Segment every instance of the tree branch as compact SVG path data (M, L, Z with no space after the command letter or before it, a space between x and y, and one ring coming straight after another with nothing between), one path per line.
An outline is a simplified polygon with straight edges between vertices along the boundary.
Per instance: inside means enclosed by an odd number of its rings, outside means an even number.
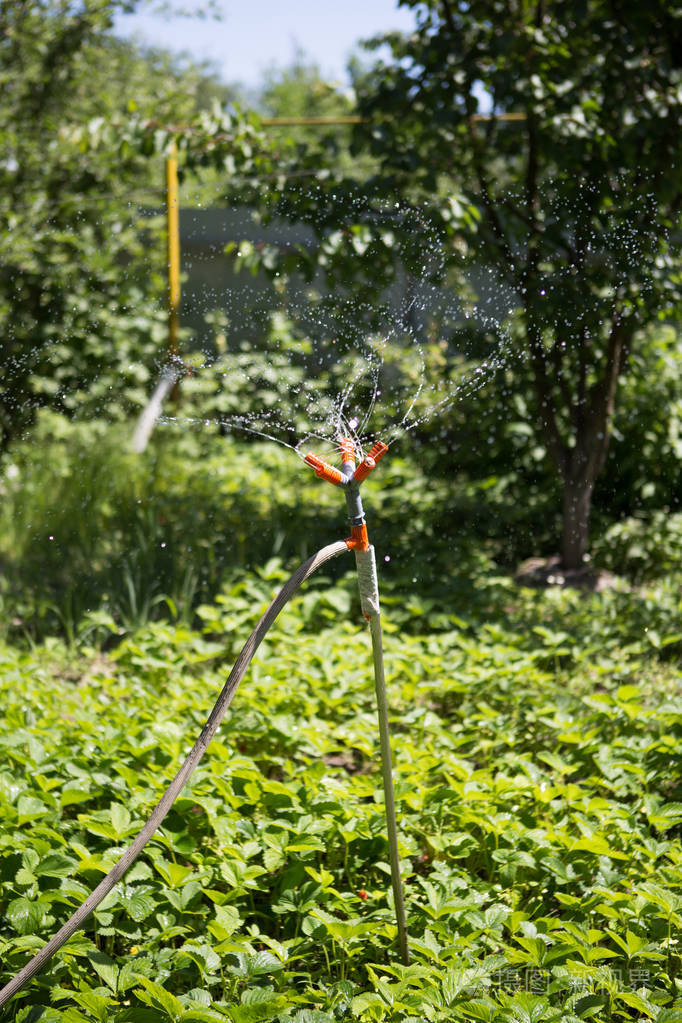
M578 388L577 415L576 429L580 430L585 421L586 411L587 389L587 363L586 352L589 341L589 327L585 322L582 327L579 352Z
M564 374L563 355L564 350L561 345L559 338L556 338L549 351L549 359L552 365L557 385L561 393L562 399L566 407L570 413L571 420L575 428L577 424L575 416L576 412L576 404L574 400L574 396L569 387Z
M442 0L444 19L449 29L453 36L458 36L451 5L449 0Z
M588 424L583 437L590 450L586 452L588 476L593 483L603 468L609 444L611 423L614 410L617 385L628 358L631 333L623 323L619 312L615 310L608 342L603 372L588 393Z
M467 109L467 120L475 173L487 223L494 238L500 247L502 259L502 267L504 275L517 288L520 283L520 277L513 269L515 262L512 248L501 221L491 195L489 182L483 164L483 153L474 118L471 89L473 83L469 80L467 84L467 92L465 98Z
M543 345L537 325L531 322L532 314L526 306L527 332L535 392L544 440L551 458L561 477L565 479L567 468L567 449L559 430L557 413L550 380L547 371L547 355Z

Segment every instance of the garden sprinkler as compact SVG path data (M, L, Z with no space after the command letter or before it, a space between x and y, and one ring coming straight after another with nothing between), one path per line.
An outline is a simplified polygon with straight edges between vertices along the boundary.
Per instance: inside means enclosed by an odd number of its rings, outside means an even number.
M338 470L312 453L306 454L303 460L315 470L316 476L344 489L352 535L346 541L348 548L353 550L355 555L362 611L369 624L372 642L375 686L380 737L381 763L391 875L400 950L403 963L409 964L409 953L399 858L386 691L385 681L377 572L374 548L369 543L367 528L360 495L360 485L374 469L377 463L389 449L381 440L376 442L366 457L356 466L353 441L343 437L340 441L342 468Z
M355 552L362 610L369 623L372 641L381 748L381 760L392 882L401 958L406 966L409 959L403 895L400 875L385 685L377 576L374 549L369 543L359 488L389 447L378 441L356 468L354 447L351 441L345 439L341 441L342 469L337 470L313 454L305 455L305 462L314 468L318 476L344 489L351 523L351 536L346 540L328 544L310 557L287 579L266 610L242 649L198 738L140 831L104 878L64 924L0 992L0 1009L24 987L83 924L130 868L163 821L208 747L219 726L256 651L281 611L306 579L325 563L350 549Z

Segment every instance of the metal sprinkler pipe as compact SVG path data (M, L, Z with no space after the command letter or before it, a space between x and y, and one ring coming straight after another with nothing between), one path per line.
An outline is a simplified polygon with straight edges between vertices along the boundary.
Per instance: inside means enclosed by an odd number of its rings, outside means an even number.
M399 855L387 700L385 680L378 580L374 547L370 545L360 493L360 485L373 470L380 459L388 450L388 446L379 440L356 468L353 441L343 437L340 442L342 467L340 471L310 452L303 460L314 469L317 476L333 484L343 486L351 528L351 536L346 542L355 555L362 612L369 624L373 654L374 677L380 739L381 765L392 887L401 959L404 965L409 965L409 949Z

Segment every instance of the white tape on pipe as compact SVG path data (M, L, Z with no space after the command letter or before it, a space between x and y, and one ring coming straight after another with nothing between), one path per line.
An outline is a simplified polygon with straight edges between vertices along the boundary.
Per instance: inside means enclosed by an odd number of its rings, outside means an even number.
M380 607L376 564L374 547L370 546L367 550L354 549L355 554L362 611L366 618L380 613Z

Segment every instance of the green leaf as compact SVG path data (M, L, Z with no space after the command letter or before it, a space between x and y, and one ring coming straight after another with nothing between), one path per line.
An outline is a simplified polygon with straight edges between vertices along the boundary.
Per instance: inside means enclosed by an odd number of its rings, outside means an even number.
M117 993L117 985L119 973L119 968L113 961L113 960L102 952L96 950L88 951L87 958L95 971L110 989L113 993Z
M77 864L73 858L60 854L56 853L43 858L34 869L34 873L38 876L65 877L72 873Z
M193 1007L184 1012L180 1018L180 1023L224 1023L226 1016L223 1014L209 1008Z
M588 1018L595 1015L599 1011L606 1005L608 1000L605 995L593 994L588 994L577 999L574 1006L574 1011L576 1015L582 1018Z
M126 807L119 804L113 804L110 809L111 817L111 821L115 834L119 837L124 837L128 832L130 825L130 814Z
M241 1005L228 1007L227 1012L230 1019L235 1023L262 1023L272 1019L287 1006L287 997L268 989L248 988L243 993Z
M225 937L232 935L238 928L241 922L239 913L235 906L227 905L219 906L215 905L215 919L220 928L221 934L221 940Z
M72 994L72 998L79 1004L90 1012L98 1019L104 1021L109 1017L109 1008L113 1003L113 999L102 995L92 990L81 990Z
M63 808L83 802L89 801L92 797L92 793L90 790L74 788L67 788L62 790L59 799L61 808Z
M20 897L10 902L6 911L7 918L18 934L27 935L35 933L40 927L46 911L44 903L33 901Z
M669 803L660 807L653 813L649 817L651 824L659 830L664 831L676 826L682 822L682 803Z
M606 856L612 859L616 859L623 860L628 858L627 855L613 848L603 837L595 835L590 838L585 838L578 841L572 845L571 849L577 851L587 851L600 856Z
M174 889L182 886L192 871L191 867L173 862L169 862L159 857L154 860L153 864L155 868L169 885Z
M336 1023L336 1018L328 1013L315 1009L309 1009L308 1008L297 1011L292 1020L292 1023Z
M651 1019L656 1018L658 1013L658 1007L653 1006L640 996L633 992L627 992L619 991L615 993L615 999L622 1002Z
M22 824L43 816L46 811L46 806L42 801L34 797L26 796L22 796L19 800L17 806L19 817L19 823Z
M497 1006L492 1002L479 999L458 1002L457 1009L467 1017L476 1020L480 1020L484 1023L491 1023L497 1014L498 1010Z
M285 861L285 855L281 849L273 848L267 848L263 855L263 861L265 866L268 871L273 872L277 870Z
M284 969L284 965L278 957L267 951L261 951L252 957L249 963L249 973L253 976L261 976L280 971Z
M15 1023L64 1023L66 1015L55 1009L44 1006L30 1006L20 1010L15 1017ZM91 1019L82 1016L77 1010L73 1010L74 1016L72 1017L73 1023L80 1023L84 1020L87 1023L91 1023Z
M131 895L122 899L122 901L130 917L137 922L145 920L153 912L156 907L156 903L150 895L143 892L134 891Z
M152 1001L160 1006L171 1020L178 1020L181 1016L184 1010L182 1003L173 995L167 991L159 984L140 974L137 978L137 981L151 997ZM137 992L142 998L145 992Z

